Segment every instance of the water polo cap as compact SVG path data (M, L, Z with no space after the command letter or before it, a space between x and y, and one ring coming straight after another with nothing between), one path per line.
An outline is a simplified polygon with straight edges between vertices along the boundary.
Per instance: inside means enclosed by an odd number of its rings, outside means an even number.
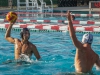
M85 43L92 44L93 39L93 35L88 33L86 34L84 34L82 40L83 45Z
M23 32L24 34L27 30L29 33L30 36L30 33L28 29L29 28L23 28L21 32L20 33L21 38L23 38ZM29 35L29 37L28 40L30 37Z

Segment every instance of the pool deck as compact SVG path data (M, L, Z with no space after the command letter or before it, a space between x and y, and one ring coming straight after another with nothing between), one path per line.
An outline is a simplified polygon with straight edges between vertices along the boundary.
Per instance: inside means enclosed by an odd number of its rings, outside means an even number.
M66 11L70 10L68 11L100 11L100 8L90 9L89 6L78 6L76 7L57 7L53 9L55 10Z
M72 11L100 11L100 8L90 9L89 10L89 6L78 6L76 7L56 7L52 8L55 10L62 11L69 11L67 10ZM5 7L0 7L0 12L2 12L13 11L17 9L12 9Z
M88 6L83 6L85 7L80 6L82 7L57 7L53 9L55 10L66 11L70 10L68 11L89 11L89 10Z

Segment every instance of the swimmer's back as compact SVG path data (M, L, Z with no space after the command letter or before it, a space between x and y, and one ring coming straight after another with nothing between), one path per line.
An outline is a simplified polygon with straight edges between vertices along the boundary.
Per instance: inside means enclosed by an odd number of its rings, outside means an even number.
M85 73L91 71L91 70L93 66L96 62L98 55L93 51L89 45L85 44L84 43L83 48L82 50L76 50L75 61L75 67L77 72L84 72Z

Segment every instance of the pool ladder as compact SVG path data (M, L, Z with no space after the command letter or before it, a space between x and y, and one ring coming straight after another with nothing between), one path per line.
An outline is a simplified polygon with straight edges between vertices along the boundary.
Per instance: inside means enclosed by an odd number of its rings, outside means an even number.
M17 11L21 12L19 11L24 12L22 11L27 12L32 12L41 13L52 12L53 14L53 5L52 0L50 0L51 4L51 8L50 6L47 6L46 2L42 1L44 0L39 0L39 1L41 5L40 6L37 0L25 0L22 2L21 0L17 0ZM35 13L31 14L30 15L30 16L34 16L38 17L38 14L33 14ZM26 14L26 16L29 16L29 14ZM42 15L43 17L43 14Z

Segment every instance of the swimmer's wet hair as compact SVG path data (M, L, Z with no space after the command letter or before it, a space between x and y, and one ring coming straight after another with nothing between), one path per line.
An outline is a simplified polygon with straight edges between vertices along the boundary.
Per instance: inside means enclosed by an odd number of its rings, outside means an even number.
M20 37L23 38L23 32L24 34L27 30L29 32L29 36L30 35L29 29L27 28L23 28L21 32L20 33ZM29 38L30 38L31 37L29 37Z

